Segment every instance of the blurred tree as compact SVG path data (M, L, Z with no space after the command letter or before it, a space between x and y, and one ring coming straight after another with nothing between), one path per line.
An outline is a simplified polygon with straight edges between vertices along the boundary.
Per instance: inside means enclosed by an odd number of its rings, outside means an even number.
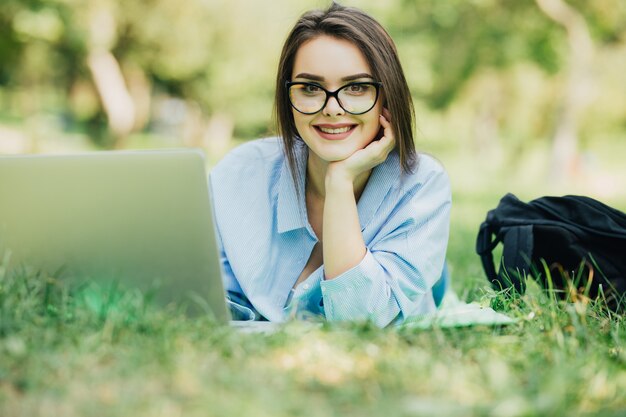
M560 182L575 171L577 166L579 118L588 106L593 98L593 83L592 68L594 48L589 29L584 17L575 9L562 0L536 0L539 7L547 16L565 28L567 35L568 47L567 80L557 119L553 140L552 161L552 178Z
M509 68L525 62L535 65L553 78L557 85L563 74L569 74L569 82L564 85L563 99L551 112L559 114L555 119L552 162L553 172L567 174L567 166L572 166L577 157L577 118L588 104L592 73L589 67L595 42L598 46L609 45L623 39L626 29L626 6L622 0L602 0L595 2L577 1L509 0L401 0L401 6L393 11L389 21L394 23L391 28L404 45L408 42L425 45L419 53L430 68L430 75L413 85L414 93L434 109L446 109L453 103L468 83L481 73L491 70L498 74L506 73ZM507 118L500 113L507 109L496 97L497 89L491 87L476 115L484 124L494 126ZM492 136L497 136L493 128L476 130L480 132L492 132ZM486 146L491 146L493 141L481 141Z
M8 0L0 9L0 85L7 85L10 81L12 75L20 56L22 49L22 45L16 32L13 27L13 15L20 4L15 1Z
M436 77L431 84L417 92L434 108L440 109L449 106L476 72L485 68L504 69L521 61L533 61L550 74L560 70L559 41L558 32L552 23L546 20L531 1L505 0L482 1L450 0L444 2L433 0L405 0L395 16L403 35L415 35L417 40L425 43L430 46L428 53L429 62Z
M187 142L199 144L215 135L231 138L235 127L243 137L267 132L271 111L275 71L280 45L288 27L299 13L314 0L297 4L283 0L269 5L240 0L187 0L183 7L174 0L92 0L3 0L0 10L0 82L17 86L25 86L33 92L37 89L33 79L26 76L24 68L43 85L67 94L61 95L69 101L58 107L70 109L75 120L96 126L105 119L113 139L101 141L103 145L123 146L124 139L131 131L145 128L154 96L177 97L183 100L183 116L188 134ZM49 66L51 54L58 61Z
M114 147L123 148L125 139L135 127L135 104L129 91L119 62L112 52L113 48L117 41L118 24L114 9L114 4L108 0L99 0L80 4L85 8L82 12L86 15L87 49L87 64L100 97L104 110L107 115L110 130L115 138Z

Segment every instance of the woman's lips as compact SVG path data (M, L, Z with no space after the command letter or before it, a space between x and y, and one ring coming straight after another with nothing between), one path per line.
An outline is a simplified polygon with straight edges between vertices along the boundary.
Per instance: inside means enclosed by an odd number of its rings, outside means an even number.
M351 124L344 124L342 125L314 125L314 127L319 136L325 139L330 140L342 140L348 137L352 132L357 125Z

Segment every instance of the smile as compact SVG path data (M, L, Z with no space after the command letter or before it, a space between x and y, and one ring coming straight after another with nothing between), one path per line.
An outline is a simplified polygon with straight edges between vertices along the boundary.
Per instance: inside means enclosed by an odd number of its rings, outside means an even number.
M326 133L335 134L344 133L351 129L351 127L350 126L346 126L341 128L329 128L321 127L320 125L319 129L323 132Z
M356 126L355 124L343 124L341 125L315 125L314 127L320 136L325 139L330 140L341 140L347 138L352 132Z

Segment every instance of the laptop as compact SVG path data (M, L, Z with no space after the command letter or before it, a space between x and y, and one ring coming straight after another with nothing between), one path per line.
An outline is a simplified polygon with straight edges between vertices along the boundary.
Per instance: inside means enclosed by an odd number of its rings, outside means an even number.
M27 266L63 279L85 281L116 281L123 287L155 291L155 301L160 304L175 303L191 315L212 314L218 322L227 323L230 317L225 301L203 154L200 150L182 149L151 151L111 151L74 155L34 155L0 156L0 260L8 258L8 267Z

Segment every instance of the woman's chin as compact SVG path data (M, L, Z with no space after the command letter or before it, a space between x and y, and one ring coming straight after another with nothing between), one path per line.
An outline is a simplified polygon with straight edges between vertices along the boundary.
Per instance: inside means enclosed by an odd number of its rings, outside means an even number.
M321 160L327 163L341 161L347 159L360 149L368 145L372 140L366 142L368 143L363 143L355 137L354 140L349 140L333 142L327 141L322 142L317 140L308 141L309 149L312 152Z
M351 156L353 152L343 152L341 153L325 153L317 154L318 157L325 162L329 163L341 161L346 159L350 156Z

